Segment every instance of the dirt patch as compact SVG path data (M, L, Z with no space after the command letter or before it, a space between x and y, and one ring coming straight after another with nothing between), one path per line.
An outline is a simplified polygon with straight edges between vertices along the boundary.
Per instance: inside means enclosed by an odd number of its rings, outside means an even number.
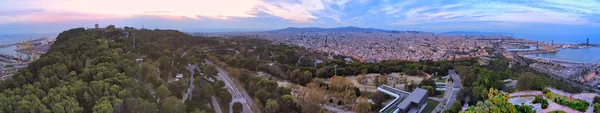
M411 81L418 84L419 83L424 79L426 79L422 76L410 76L399 73L390 73L392 74L384 75L388 78L388 82L389 83L385 84L405 91L404 87L406 83L411 83ZM378 91L374 81L375 79L379 74L368 74L367 73L366 78L367 79L366 84L362 84L357 81L357 76L345 76L345 78L349 80L357 87L362 91L374 92Z
M294 84L290 82L279 78L271 75L272 74L261 72L257 72L257 74L260 78L261 77L274 80L278 83L278 87L289 87Z

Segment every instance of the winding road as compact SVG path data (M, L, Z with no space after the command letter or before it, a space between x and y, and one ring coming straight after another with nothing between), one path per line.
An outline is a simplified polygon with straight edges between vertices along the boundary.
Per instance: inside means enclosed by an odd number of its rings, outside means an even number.
M253 103L251 95L250 97L245 90L238 88L234 83L229 77L227 73L224 69L219 66L208 60L204 60L206 61L206 64L212 65L216 66L215 67L218 71L217 76L216 78L224 82L229 92L231 93L232 97L232 102L229 103L230 107L229 109L230 113L232 113L233 112L232 107L233 107L233 103L238 102L242 103L243 107L243 112L246 113L253 113L251 107Z
M456 97L458 93L462 87L461 81L460 78L455 71L456 70L449 70L449 74L452 78L453 80L453 84L447 85L453 87L446 87L446 92L445 90L444 98L448 99L444 108L445 110L449 109L456 100ZM452 93L449 93L450 92Z

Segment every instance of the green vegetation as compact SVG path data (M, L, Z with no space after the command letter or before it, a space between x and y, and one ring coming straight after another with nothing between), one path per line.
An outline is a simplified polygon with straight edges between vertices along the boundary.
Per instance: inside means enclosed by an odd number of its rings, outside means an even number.
M445 93L445 91L439 91L439 94L436 94L435 97L439 98L443 98L443 97Z
M378 91L378 92L375 93L371 98L374 104L372 105L372 109L377 110L378 110L384 107L384 105L382 104L384 101L388 101L392 97L388 95Z
M443 94L439 91L435 90L436 87L437 89L437 85L433 79L425 79L421 81L419 85L420 88L428 90L428 95L430 96L434 96L439 94ZM413 89L415 88L411 88L409 89Z
M550 92L546 92L546 97L561 105L563 105L579 111L585 112L590 104L591 103L582 100L576 99L571 98L573 97L567 97Z
M228 112L228 104L231 100L231 94L225 89L222 81L210 82L209 78L215 80L216 70L210 66L198 66L204 72L202 76L197 71L194 80L189 77L190 73L185 66L203 63L205 59L215 59L213 55L225 55L229 51L209 51L213 49L239 47L229 42L243 42L247 45L260 45L265 40L257 40L247 41L242 38L234 38L230 39L195 37L173 30L167 30L109 29L104 31L88 30L78 28L62 32L48 52L24 69L15 73L13 77L0 82L0 112L34 112L38 113L55 112L93 112L142 113L165 112L213 112L211 105L211 97L215 96L224 112ZM289 89L276 88L277 84L273 81L251 76L241 76L248 78L241 81L248 90L248 93L258 98L260 106L267 106L267 99L272 99L269 105L278 112L301 112L300 108L294 102ZM195 86L190 100L182 101L182 94L186 92L189 86L189 81L193 81ZM184 78L177 81L172 81L175 74L184 74ZM276 48L276 46L269 44L263 44L267 48ZM255 66L256 63L242 62L250 66ZM279 108L275 109L273 103L279 103ZM220 64L224 65L238 65L236 64Z
M508 102L509 96L507 93L500 93L498 90L491 88L488 93L489 96L488 99L483 102L479 102L473 106L469 106L465 113L516 113L518 112L514 105Z
M520 104L522 105L514 105L517 110L518 113L533 113L537 112L533 110L531 106Z
M548 113L566 113L568 112L557 110L555 111L551 111Z
M446 81L446 79L439 77L441 78L439 78L435 81L438 82L445 83Z
M396 109L389 109L384 112L388 113L394 113L392 112Z
M233 108L231 109L233 109L233 113L242 113L243 111L243 106L240 102L236 102L233 104Z
M435 93L436 91L433 87L429 86L421 86L421 88L427 90L429 96L434 96L437 94Z
M174 30L152 30L127 28L123 30L111 29L105 31L89 30L78 28L62 32L52 47L36 61L31 63L28 67L15 73L13 77L0 82L0 112L86 112L148 113L161 112L213 112L211 97L216 97L224 112L229 112L228 105L232 98L222 81L213 81L218 71L211 65L200 66L207 59L224 68L239 86L243 87L252 98L256 106L251 106L266 112L321 112L320 108L311 104L322 103L326 93L330 93L341 103L352 103L358 96L371 97L375 103L370 110L375 110L382 107L381 102L390 98L381 93L371 94L349 89L357 89L341 76L357 75L361 73L373 73L388 74L392 72L400 72L410 75L432 74L437 77L448 74L448 69L455 69L461 77L464 87L458 95L460 101L470 96L472 104L485 99L492 100L497 97L488 97L491 92L490 88L503 89L502 79L515 78L522 80L533 80L532 84L519 84L521 90L553 87L570 92L580 91L564 82L551 79L548 75L537 73L526 67L507 68L508 62L502 59L490 61L490 66L478 66L475 59L464 59L434 62L430 60L414 61L389 60L375 63L349 62L343 60L348 57L334 55L333 59L325 58L331 53L313 53L299 47L282 44L274 44L270 41L243 37L219 38L194 37ZM302 85L314 83L309 89L310 94L306 100L297 100L291 94L291 88L279 87L276 81L270 79L283 79ZM436 90L435 80L427 79L418 84L405 85L409 90L418 87L429 89L431 96L444 94ZM196 72L194 79L189 78L191 73L184 68L189 65L198 65L203 73ZM194 83L191 99L182 97L190 86L190 81ZM387 83L385 76L378 76L376 81L378 85ZM184 74L184 78L177 81L172 80L176 74ZM262 77L257 75L258 70L274 76ZM489 105L502 104L495 101L483 102ZM320 78L331 78L328 85ZM315 58L325 61L315 65ZM299 105L298 101L307 101ZM521 77L525 75L534 77ZM335 73L340 76L334 77Z
M262 108L263 112L288 112L301 111L301 107L294 102L294 98L291 94L291 88L279 87L276 81L267 79L260 77L253 72L245 69L231 68L227 68L229 74L238 81L240 81L242 85L246 90L248 94L254 98L256 104L261 104L259 105L264 107Z
M538 96L540 95L534 97L536 98L531 102L535 104L537 103L541 103L541 107L544 109L546 109L549 105L548 101L547 100L542 97L544 96Z
M443 113L457 113L462 110L462 103L461 105L460 101L455 101L449 109L444 111Z
M580 89L571 85L567 82L560 79L552 79L549 75L538 72L526 66L515 65L511 68L508 67L508 60L501 57L499 57L494 60L489 61L489 65L483 66L477 64L471 65L455 65L454 68L461 78L462 83L464 87L459 93L457 99L462 101L466 98L470 98L469 104L474 104L487 98L487 89L492 88L511 92L515 89L505 88L502 80L509 79L516 79L519 81L528 81L526 82L517 82L517 90L541 90L545 87L552 87L568 92L580 92Z
M600 108L600 96L596 96L596 98L595 96L593 102L594 108L594 112L598 112L598 111Z
M371 103L369 102L367 98L363 97L359 97L357 100L357 103L353 106L353 110L357 113L369 113L372 109Z
M439 103L438 101L432 100L428 100L427 102L427 106L424 108L422 112L425 113L431 113Z
M593 108L594 108L594 112L597 112L600 108L600 103L594 103Z
M570 101L570 100L563 97L556 97L552 100L557 103L562 105L567 106L576 110L580 111L585 112L590 104L589 103L589 102L584 101L580 100L576 100L576 99L572 101Z

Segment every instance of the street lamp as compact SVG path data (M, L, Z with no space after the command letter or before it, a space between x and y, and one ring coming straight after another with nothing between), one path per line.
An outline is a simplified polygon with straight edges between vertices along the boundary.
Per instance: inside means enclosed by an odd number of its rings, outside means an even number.
M335 64L334 65L334 76L338 75L337 74L337 66L339 65Z

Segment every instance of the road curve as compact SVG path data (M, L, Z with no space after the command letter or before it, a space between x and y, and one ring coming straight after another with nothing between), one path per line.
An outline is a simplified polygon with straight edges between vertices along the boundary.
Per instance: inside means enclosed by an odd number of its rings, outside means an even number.
M204 60L206 61L206 64L213 65L214 65L218 72L216 78L224 82L229 92L231 93L232 97L232 102L230 102L230 113L234 112L231 110L234 102L241 102L243 106L243 112L246 113L252 113L252 111L251 107L253 103L252 101L253 101L251 97L244 91L246 90L240 90L229 77L227 72L222 68L220 66L216 65L212 62L208 60ZM241 101L236 101L236 100L240 100Z

